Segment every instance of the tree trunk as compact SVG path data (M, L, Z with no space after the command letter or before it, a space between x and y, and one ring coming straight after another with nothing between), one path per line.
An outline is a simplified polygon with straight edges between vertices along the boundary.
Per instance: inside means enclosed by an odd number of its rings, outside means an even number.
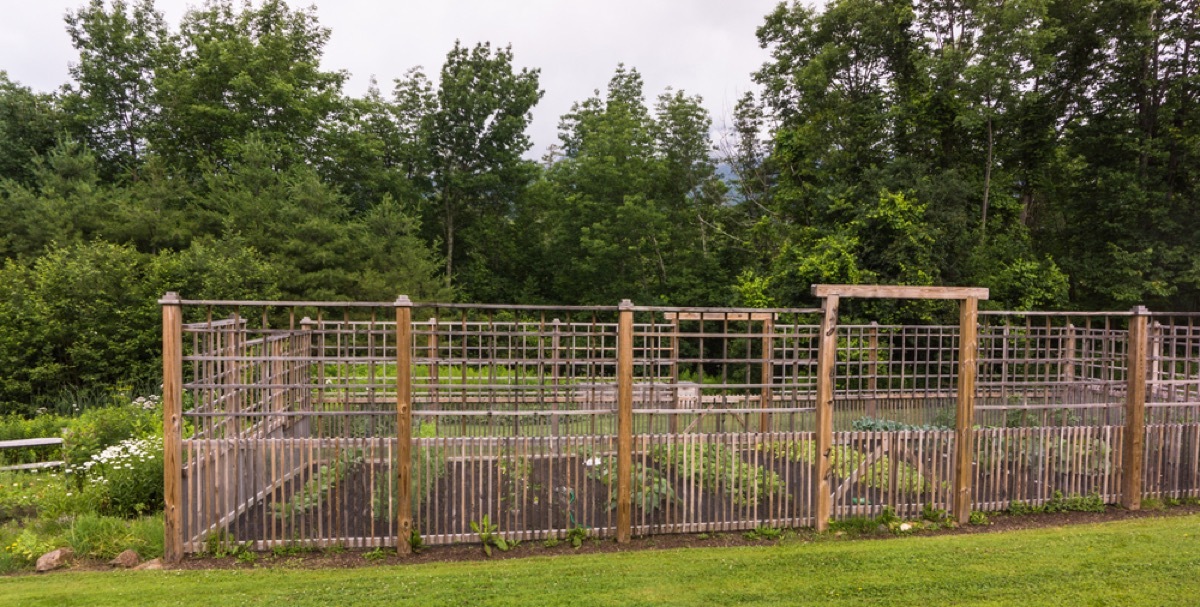
M983 234L986 235L988 211L989 209L990 183L993 161L994 140L993 125L990 113L987 120L987 153L985 169L985 179L982 205L981 228Z

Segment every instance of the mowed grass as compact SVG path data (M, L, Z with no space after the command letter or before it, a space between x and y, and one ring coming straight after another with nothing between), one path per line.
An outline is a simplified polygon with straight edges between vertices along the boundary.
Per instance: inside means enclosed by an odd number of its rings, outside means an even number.
M61 573L0 579L0 604L17 606L118 605L263 605L297 607L312 605L897 605L1200 605L1200 515L1191 515L990 534L903 538L878 541L825 541L732 548L701 548L339 570L304 570L280 568L210 571Z

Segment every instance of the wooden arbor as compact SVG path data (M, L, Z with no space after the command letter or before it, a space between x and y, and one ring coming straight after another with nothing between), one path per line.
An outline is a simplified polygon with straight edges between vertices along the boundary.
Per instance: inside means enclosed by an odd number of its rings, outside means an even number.
M988 299L989 291L985 288L872 285L812 285L812 294L821 298L822 317L818 345L818 371L816 391L816 438L817 466L814 483L816 530L827 530L831 513L832 498L831 481L831 459L833 444L833 395L837 342L838 307L841 298L910 299L958 300L960 304L960 329L956 418L952 515L960 524L968 522L970 511L970 470L974 443L972 428L974 405L978 333L977 314L979 301Z

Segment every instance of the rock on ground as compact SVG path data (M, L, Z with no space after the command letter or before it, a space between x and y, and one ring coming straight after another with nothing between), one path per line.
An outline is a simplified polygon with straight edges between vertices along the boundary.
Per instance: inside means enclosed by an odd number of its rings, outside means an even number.
M109 562L110 565L123 568L132 568L137 566L141 560L136 551L130 549L122 552Z
M163 568L162 559L154 559L141 564L132 569L136 571L145 570L162 570Z
M71 548L60 548L42 555L37 561L35 570L39 573L43 573L65 566L75 554Z

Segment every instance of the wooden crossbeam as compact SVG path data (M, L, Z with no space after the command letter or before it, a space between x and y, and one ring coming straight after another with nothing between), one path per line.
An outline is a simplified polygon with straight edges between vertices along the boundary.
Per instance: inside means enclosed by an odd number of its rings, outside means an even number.
M774 319L775 313L765 312L667 312L664 315L665 320L672 321L769 321Z
M811 291L813 295L822 298L835 295L845 298L920 299L963 300L970 298L981 300L989 300L989 289L977 287L904 286L900 285L839 285L813 284Z

